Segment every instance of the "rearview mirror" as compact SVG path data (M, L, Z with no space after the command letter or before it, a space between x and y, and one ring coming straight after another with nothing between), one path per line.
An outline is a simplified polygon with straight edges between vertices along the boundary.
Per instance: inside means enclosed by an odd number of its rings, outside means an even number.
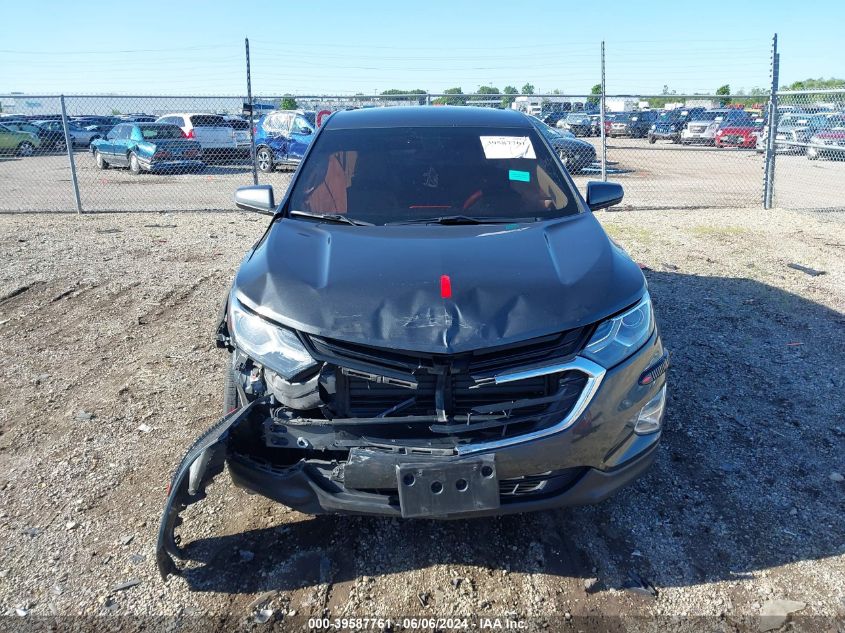
M255 185L239 187L234 194L234 201L236 206L240 209L271 215L275 213L274 191L272 185Z
M620 203L623 199L624 193L622 186L617 183L598 181L590 181L587 185L587 192L586 201L589 208L594 211L613 206Z

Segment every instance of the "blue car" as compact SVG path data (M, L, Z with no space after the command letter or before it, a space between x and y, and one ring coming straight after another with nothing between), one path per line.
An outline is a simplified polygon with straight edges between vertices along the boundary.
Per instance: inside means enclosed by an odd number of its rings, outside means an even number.
M263 172L273 172L277 166L298 166L315 135L316 127L315 121L306 112L286 110L284 111L274 111L261 116L256 125L255 134L256 156L257 167Z
M154 123L123 123L117 125L110 131L105 139L98 139L91 143L91 150L99 169L107 169L112 166L119 167L128 167L133 174L138 174L142 171L158 172L201 171L205 166L202 157L202 148L199 142L185 138L184 134L178 126L170 124Z

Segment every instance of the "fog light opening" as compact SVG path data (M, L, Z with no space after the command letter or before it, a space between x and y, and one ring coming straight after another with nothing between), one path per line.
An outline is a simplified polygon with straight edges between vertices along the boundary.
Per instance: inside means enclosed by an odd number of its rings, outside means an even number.
M634 432L640 435L645 435L657 432L661 429L663 413L665 408L666 388L666 383L658 392L641 410L634 427Z

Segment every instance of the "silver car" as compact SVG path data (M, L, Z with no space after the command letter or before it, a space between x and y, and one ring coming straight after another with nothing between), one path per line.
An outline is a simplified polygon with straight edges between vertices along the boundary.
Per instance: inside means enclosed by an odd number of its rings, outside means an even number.
M96 130L89 130L80 126L73 122L68 121L68 131L73 147L89 147L92 141L104 137L104 134ZM61 120L46 120L42 121L35 121L35 124L44 129L54 131L63 132L63 125Z
M744 111L726 108L709 110L702 113L685 125L681 132L680 143L685 144L699 143L711 145L715 144L715 137L717 132L721 127L725 127L746 124L750 124L750 118Z

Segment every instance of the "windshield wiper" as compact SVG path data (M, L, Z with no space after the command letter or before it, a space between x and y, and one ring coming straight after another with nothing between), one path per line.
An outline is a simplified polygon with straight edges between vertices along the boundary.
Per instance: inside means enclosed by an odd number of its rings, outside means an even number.
M388 223L392 225L411 224L431 224L454 225L468 225L508 223L516 221L514 218L492 218L474 217L463 215L451 215L447 216L443 216L424 218L415 218Z
M295 210L292 210L289 215L311 218L329 222L347 224L357 226L374 226L372 223L360 220L356 220L348 217L342 214L327 214L313 213Z

